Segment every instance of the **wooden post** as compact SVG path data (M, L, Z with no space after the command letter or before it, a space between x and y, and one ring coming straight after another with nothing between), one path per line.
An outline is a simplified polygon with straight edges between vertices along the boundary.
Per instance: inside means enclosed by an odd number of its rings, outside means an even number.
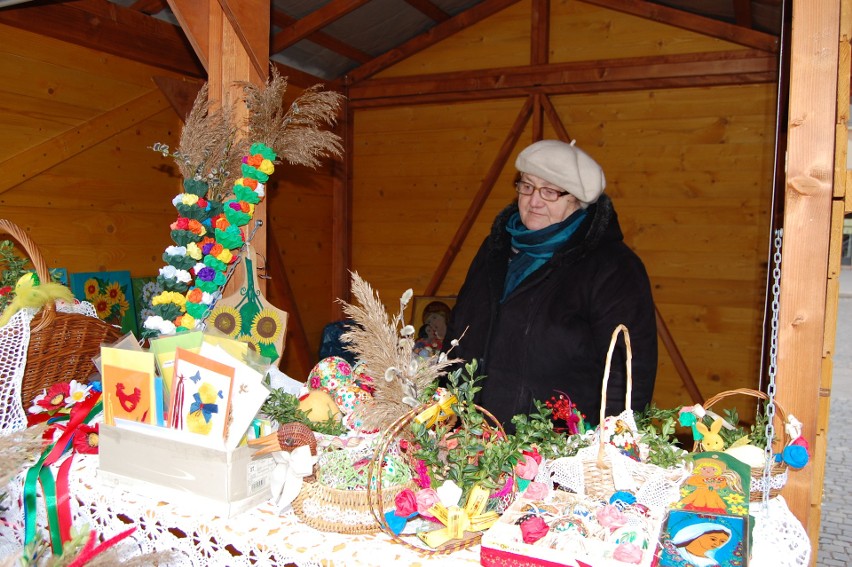
M241 98L240 88L235 85L239 82L248 82L259 86L265 84L268 76L269 62L270 0L168 0L169 5L207 71L210 100L230 104ZM263 223L255 234L252 245L260 256L267 257L266 232L266 199L256 207L255 218ZM239 104L235 106L237 123L245 123L248 112L244 105ZM265 292L266 280L260 280L261 291Z
M791 41L791 69L784 225L782 256L776 381L778 401L803 423L805 436L813 447L817 430L818 402L822 365L826 301L826 287L834 171L840 0L793 0L793 23ZM821 495L815 493L815 467L807 467L791 473L783 494L791 510L807 529L814 549L818 546L818 521L812 521L811 506L820 507Z

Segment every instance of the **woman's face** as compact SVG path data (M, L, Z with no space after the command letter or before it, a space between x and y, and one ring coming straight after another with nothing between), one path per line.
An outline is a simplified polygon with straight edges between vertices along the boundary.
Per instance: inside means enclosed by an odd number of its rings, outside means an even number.
M719 531L714 531L703 534L694 540L687 548L690 552L703 557L707 551L720 548L727 542L730 537L727 533Z
M560 197L555 201L546 201L541 198L540 191L535 190L531 195L518 195L519 214L522 222L528 230L539 230L564 220L574 212L581 208L581 204L573 195L567 194ZM527 183L537 188L548 187L563 192L562 188L532 174L521 173L521 182Z

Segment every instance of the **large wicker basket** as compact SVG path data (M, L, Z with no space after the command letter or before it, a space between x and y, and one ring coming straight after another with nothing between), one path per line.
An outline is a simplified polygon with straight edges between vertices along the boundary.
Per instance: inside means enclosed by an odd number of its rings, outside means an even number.
M479 544L483 532L465 532L463 539L451 540L435 549L425 548L416 538L412 537L413 544L394 532L390 528L385 517L385 511L393 507L394 501L382 487L382 468L380 464L389 447L398 439L405 436L413 420L431 405L426 404L412 409L400 417L388 428L383 433L374 457L370 466L371 474L375 474L377 479L376 490L368 489L368 501L370 509L381 530L394 541L427 557L444 555ZM477 405L476 409L483 414L488 422L487 425L505 437L505 432L496 417L483 408Z
M764 467L751 467L750 502L761 502L766 489L770 498L777 496L786 483L788 472L788 465L782 461L772 463L769 471L768 486L764 478ZM774 404L776 409L775 422L775 430L778 434L774 440L773 445L774 452L780 452L791 440L784 426L787 420L787 412L775 399ZM703 405L705 409L709 409L720 401L733 396L745 396L767 401L768 397L764 392L757 390L742 388L727 391L723 391L708 399ZM692 450L698 450L697 442Z
M122 335L121 330L97 318L77 313L57 312L53 303L43 307L31 322L31 332L21 390L21 401L24 408L28 408L36 396L45 388L57 383L73 380L84 381L96 370L92 359L98 355L102 344L117 341ZM7 233L19 243L31 261L40 280L46 282L51 280L48 266L35 244L21 228L8 220L0 219L0 232Z

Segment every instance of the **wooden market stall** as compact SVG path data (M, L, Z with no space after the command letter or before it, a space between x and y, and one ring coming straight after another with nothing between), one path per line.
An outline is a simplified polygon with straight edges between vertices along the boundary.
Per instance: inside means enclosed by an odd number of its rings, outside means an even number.
M386 298L397 298L407 287L424 296L455 294L496 212L511 200L514 156L528 143L543 136L573 139L601 163L628 244L643 258L653 284L661 331L660 363L655 401L660 407L681 404L725 390L766 385L773 229L784 226L778 319L777 388L779 400L802 421L817 456L813 466L793 475L784 495L817 543L838 289L839 247L843 213L852 210L846 187L846 126L849 95L850 0L789 1L793 26L788 46L774 35L637 0L485 0L388 53L367 59L332 86L347 95L348 105L339 127L346 149L343 161L316 171L294 166L281 167L265 211L267 297L291 313L285 372L303 379L315 360L323 326L341 316L336 299L348 297L349 269L356 270ZM266 2L168 2L187 39L172 25L103 0L0 9L0 76L5 84L0 122L6 142L0 156L2 216L26 228L52 266L75 271L126 269L139 276L156 274L174 214L171 203L180 178L170 162L149 149L157 141L175 146L186 109L205 78L223 95L235 80L261 82L269 58ZM365 2L333 2L310 18L282 25L273 45L290 45ZM287 68L292 98L319 79ZM789 60L789 90L783 80Z

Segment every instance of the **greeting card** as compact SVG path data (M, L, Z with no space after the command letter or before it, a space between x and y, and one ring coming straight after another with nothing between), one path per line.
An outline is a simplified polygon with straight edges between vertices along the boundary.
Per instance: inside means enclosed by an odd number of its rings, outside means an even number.
M231 415L226 442L226 449L236 448L254 419L270 392L263 383L263 375L246 364L238 360L223 348L205 342L201 348L200 354L210 359L232 366L235 370L230 407Z
M235 374L235 368L180 347L175 352L169 419L170 426L176 429L183 430L224 440L227 434L232 386Z
M153 353L109 347L101 347L102 383L104 406L104 420L107 425L113 425L116 417L128 420L150 423L157 423L161 415L161 406L156 403L156 395Z
M170 335L162 335L156 338L151 338L149 350L154 354L158 370L163 379L166 391L170 393L171 391L175 359L175 352L177 348L182 348L197 353L201 346L204 334L200 331L189 331Z

